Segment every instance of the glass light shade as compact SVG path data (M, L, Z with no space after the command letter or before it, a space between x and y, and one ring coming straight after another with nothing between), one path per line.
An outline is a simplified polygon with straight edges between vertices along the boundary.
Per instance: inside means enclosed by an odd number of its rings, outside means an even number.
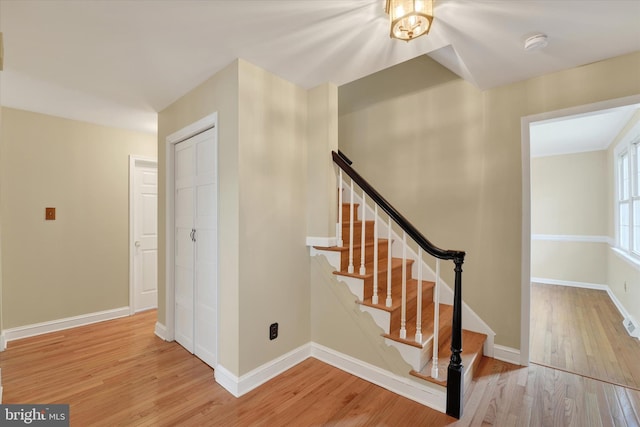
M386 7L386 12L389 14L391 23L390 36L392 38L408 41L428 33L431 27L433 16L433 0L387 0Z

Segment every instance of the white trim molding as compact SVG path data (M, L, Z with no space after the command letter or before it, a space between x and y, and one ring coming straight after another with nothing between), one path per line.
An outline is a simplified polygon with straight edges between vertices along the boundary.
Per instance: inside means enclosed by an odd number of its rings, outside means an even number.
M165 325L159 322L156 322L155 325L154 331L155 335L164 340L165 341L173 341L168 339L167 338L167 329Z
M637 270L640 270L640 259L633 257L626 252L622 250L619 248L612 246L611 249L613 252L629 264L629 265Z
M218 363L214 370L214 377L216 382L236 397L240 397L305 360L311 356L311 344L307 343L277 358L262 365L243 375L238 377Z
M130 307L120 307L122 308L113 309L60 319L7 329L3 331L4 340L6 342L38 335L87 325L108 320L129 316L130 311Z
M6 350L6 343L5 334L3 330L0 334L0 352Z
M432 386L397 375L385 370L329 348L316 343L311 343L311 356L321 361L395 393L441 412L445 412L446 402L446 392L444 388L440 389L436 385Z
M595 283L572 281L552 279L535 277L531 277L531 283L546 284L551 285L566 286L607 291L608 289L610 290L608 285Z
M564 235L542 234L531 234L531 240L544 241L559 241L564 242L587 243L605 243L613 246L613 239L608 236L600 235Z
M311 247L315 246L322 247L333 247L337 245L337 241L336 237L316 237L308 236L306 239L306 245Z
M528 366L528 360L522 360L520 350L513 348L496 344L494 346L494 358L498 360L517 365Z

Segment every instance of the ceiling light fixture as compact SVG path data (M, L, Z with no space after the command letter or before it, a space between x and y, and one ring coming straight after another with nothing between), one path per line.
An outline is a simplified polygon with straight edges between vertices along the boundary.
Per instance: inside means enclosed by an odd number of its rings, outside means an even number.
M548 45L548 38L546 34L539 33L527 38L524 43L524 47L525 51L530 51L542 49Z
M386 0L386 12L390 17L391 26L390 33L390 37L406 41L411 40L423 35L428 34L433 20L433 0Z

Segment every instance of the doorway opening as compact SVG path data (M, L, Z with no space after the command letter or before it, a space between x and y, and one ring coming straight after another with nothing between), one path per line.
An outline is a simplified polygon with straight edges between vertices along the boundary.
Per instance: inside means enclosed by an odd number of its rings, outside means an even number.
M562 357L569 362L555 368L566 370L573 362L576 349L552 347L553 340L546 340L547 349L540 349L540 335L535 336L533 316L540 316L540 303L547 310L555 310L553 314L570 314L581 299L596 297L600 291L613 295L608 285L609 276L607 262L614 250L614 239L611 233L615 216L611 212L614 200L614 169L611 144L640 107L640 96L631 96L522 118L523 221L522 230L522 277L521 364L541 363L541 352L547 351L546 360ZM584 147L587 139L568 133L565 144L559 139L552 138L570 130L572 120L583 130L599 121L588 135L602 131L607 120L612 129L608 136L600 134L595 146ZM563 307L560 295L575 299L573 304ZM619 310L624 311L623 305L613 301ZM533 297L543 299L547 302L533 301ZM605 295L603 305L610 297ZM576 372L590 376L588 372Z

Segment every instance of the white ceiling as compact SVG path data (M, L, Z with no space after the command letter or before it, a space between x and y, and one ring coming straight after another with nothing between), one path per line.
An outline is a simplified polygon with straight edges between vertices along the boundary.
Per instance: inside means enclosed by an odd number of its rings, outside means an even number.
M640 108L640 104L626 106L572 116L535 122L530 125L530 149L531 157L541 157L602 150L607 149L634 114Z
M436 2L434 24L430 34L408 43L388 38L388 18L384 13L383 0L77 0L0 0L0 29L4 34L5 53L4 70L0 75L0 101L2 105L113 126L155 132L156 113L239 56L288 80L307 88L326 82L343 84L426 53L481 89L489 88L640 50L640 0L440 0ZM525 52L522 45L526 37L540 31L549 35L549 46L542 51Z

